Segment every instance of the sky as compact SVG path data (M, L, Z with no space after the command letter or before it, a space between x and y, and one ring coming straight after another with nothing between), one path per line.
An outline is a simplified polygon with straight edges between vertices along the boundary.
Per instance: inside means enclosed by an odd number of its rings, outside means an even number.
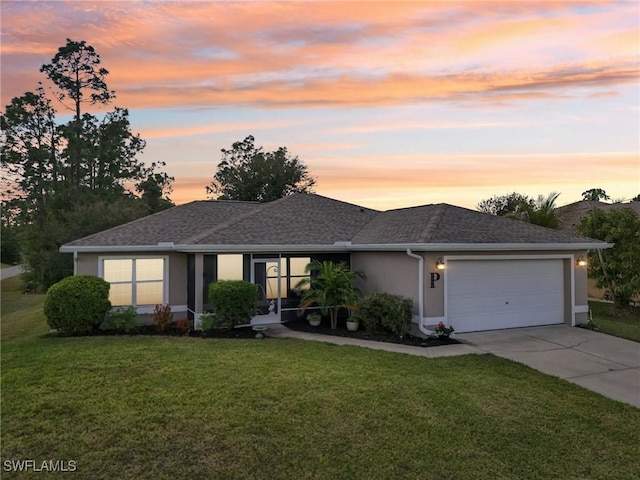
M172 199L178 204L207 198L205 191L221 159L221 150L250 135L268 152L282 146L303 161L317 181L315 193L380 210L442 202L474 209L483 199L516 191L534 197L560 191L558 206L578 201L585 189L602 188L615 200L630 199L640 193L640 1L592 1L364 1L216 2L194 1L1 1L1 110L14 98L49 82L39 70L69 38L93 45L109 73L106 81L117 96L109 108L128 107L132 129L148 142L141 160L166 162L166 172L175 177Z

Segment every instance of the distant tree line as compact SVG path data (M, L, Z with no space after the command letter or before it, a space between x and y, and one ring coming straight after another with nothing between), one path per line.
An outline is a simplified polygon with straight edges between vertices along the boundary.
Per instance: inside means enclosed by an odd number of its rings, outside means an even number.
M138 158L145 146L145 141L131 131L128 109L118 107L99 115L87 111L87 107L108 106L116 95L107 85L108 70L102 67L99 55L84 41L77 42L68 39L49 63L42 66L40 70L50 82L47 89L41 82L36 89L14 98L1 114L1 179L3 186L2 211L2 261L21 261L26 268L25 285L28 290L43 290L72 272L72 257L58 253L60 245L77 238L126 222L172 205L169 196L173 179L163 172L164 162L154 162L148 165ZM52 97L73 116L67 123L58 120Z

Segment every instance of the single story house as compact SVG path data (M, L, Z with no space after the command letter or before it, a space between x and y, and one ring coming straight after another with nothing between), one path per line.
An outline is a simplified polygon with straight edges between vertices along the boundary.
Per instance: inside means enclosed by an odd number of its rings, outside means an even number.
M260 286L259 311L251 324L281 322L295 318L301 294L294 286L307 275L304 268L312 259L342 261L367 275L360 285L363 293L382 291L414 299L414 320L425 332L441 321L463 332L564 323L570 325L586 322L588 313L586 260L587 250L612 247L607 243L447 204L435 204L384 211L377 211L314 194L296 194L268 203L232 201L197 201L175 207L63 245L60 250L74 255L74 273L97 275L111 283L110 299L113 305L134 305L140 313L149 313L156 304L170 304L173 311L191 317L198 327L200 314L208 310L206 290L210 282L225 279L243 279Z

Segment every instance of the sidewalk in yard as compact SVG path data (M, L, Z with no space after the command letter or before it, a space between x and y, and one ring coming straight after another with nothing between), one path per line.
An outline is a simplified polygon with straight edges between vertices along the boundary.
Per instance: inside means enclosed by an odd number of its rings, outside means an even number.
M473 353L484 353L483 351L473 346L464 343L434 347L423 347L364 340L353 338L294 331L281 324L268 325L268 329L265 333L267 337L282 338L294 338L312 341L318 341L340 345L350 345L373 349L433 358L468 354Z

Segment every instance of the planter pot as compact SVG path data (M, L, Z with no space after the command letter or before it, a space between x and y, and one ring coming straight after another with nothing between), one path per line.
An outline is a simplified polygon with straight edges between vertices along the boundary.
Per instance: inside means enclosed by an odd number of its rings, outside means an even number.
M347 321L346 324L348 331L352 331L353 332L358 330L359 326L359 322L357 321Z
M307 319L309 323L310 326L316 327L320 325L321 321L321 317L320 316L314 317L316 316L308 316Z

